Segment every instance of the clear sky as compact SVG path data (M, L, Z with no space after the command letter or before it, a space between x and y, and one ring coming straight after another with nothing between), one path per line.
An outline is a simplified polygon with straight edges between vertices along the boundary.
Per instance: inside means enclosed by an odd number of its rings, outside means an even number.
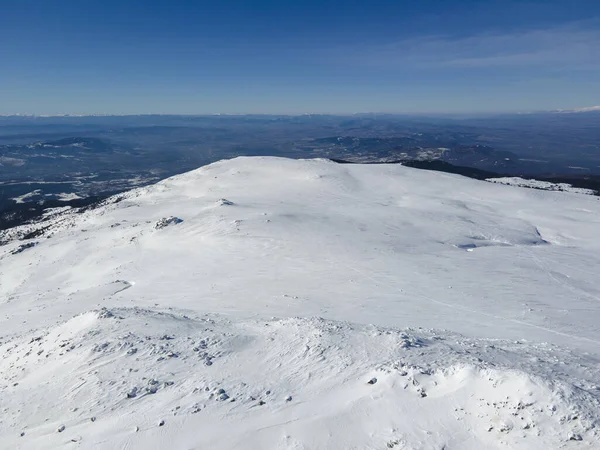
M242 1L86 0L0 0L0 114L19 113L52 114L220 113L489 112L576 108L600 104L600 0L363 0Z

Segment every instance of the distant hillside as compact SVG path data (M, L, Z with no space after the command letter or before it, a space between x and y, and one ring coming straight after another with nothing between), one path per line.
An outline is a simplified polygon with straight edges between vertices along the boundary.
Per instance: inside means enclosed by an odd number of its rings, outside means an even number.
M408 167L456 174L475 179L481 180L485 180L493 178L502 178L510 176L508 175L479 169L475 168L455 165L444 161L436 160L413 160L409 161L387 161L386 164L401 164ZM518 175L525 179L533 179L558 184L568 184L576 188L588 189L594 191L596 195L600 195L600 176L594 175L554 175L550 176L538 175L525 175ZM353 164L355 162L338 159L332 159L332 161L342 164ZM382 164L385 162L369 162L366 164ZM543 189L541 186L536 188Z

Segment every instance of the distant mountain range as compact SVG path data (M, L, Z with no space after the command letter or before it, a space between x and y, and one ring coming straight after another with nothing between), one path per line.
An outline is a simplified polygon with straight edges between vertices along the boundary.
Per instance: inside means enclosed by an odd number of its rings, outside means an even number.
M70 114L66 113L62 114L29 114L9 113L7 114L0 114L0 117L11 118L58 118L115 117L119 118L124 117L212 117L210 116L225 117L229 116L234 117L263 116L279 116L276 114L241 114L237 113L189 114L162 114L158 113L140 114L110 114L106 113L84 114ZM592 106L570 109L558 109L535 111L534 114L561 112L588 112L600 110L600 106ZM459 114L454 113L440 113L433 112L429 113L419 113L418 116L425 116L434 117L439 116L443 117L454 116L459 116ZM283 114L282 117L321 116L328 116L332 114L316 113L302 113L300 114ZM384 115L383 113L369 112L360 112L344 115L347 116L358 116L367 114L372 115ZM514 114L509 112L487 112L488 115L492 114L496 116L501 115L509 115ZM392 114L401 115L413 115L408 112L398 112Z
M596 112L600 111L600 106L593 106L589 107L586 107L577 109L567 110L558 110L555 112L566 113L579 113L592 112Z

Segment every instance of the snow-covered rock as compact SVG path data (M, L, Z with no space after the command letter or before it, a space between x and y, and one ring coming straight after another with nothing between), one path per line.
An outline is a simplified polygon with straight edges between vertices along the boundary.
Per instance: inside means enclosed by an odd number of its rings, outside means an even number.
M27 242L29 243L19 245L16 249L11 252L12 255L16 255L28 249L35 247L38 243L39 242Z
M156 223L155 228L157 229L161 229L166 227L170 225L175 225L183 222L183 220L177 217L173 216L169 216L161 219Z

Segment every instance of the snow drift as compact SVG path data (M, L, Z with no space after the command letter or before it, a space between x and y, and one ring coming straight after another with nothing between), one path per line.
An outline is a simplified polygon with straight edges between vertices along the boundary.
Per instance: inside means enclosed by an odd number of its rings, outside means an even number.
M306 318L259 321L234 321L212 315L197 317L134 308L92 311L25 339L7 342L3 346L4 402L6 427L15 429L13 445L25 442L33 448L57 446L70 441L86 446L156 448L261 448L301 446L311 448L491 448L501 443L543 449L552 448L559 442L582 441L597 442L594 398L564 380L545 378L552 373L548 353L560 355L559 349L531 346L519 349L508 343L472 341L459 336L428 330L389 329ZM523 357L538 360L535 376L519 361Z

